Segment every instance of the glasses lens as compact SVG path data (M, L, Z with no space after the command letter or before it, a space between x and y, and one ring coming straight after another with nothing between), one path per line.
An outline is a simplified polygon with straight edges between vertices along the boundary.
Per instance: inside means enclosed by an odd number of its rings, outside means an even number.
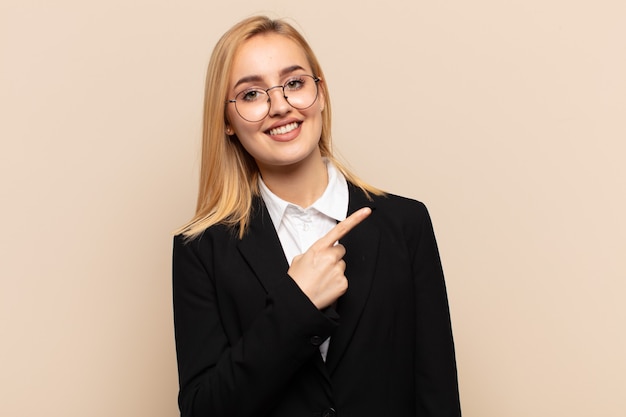
M289 104L293 107L300 110L308 108L312 106L316 100L317 96L317 83L313 76L301 75L288 80L284 85L284 94Z
M269 110L269 102L267 93L265 91L257 89L253 89L251 90L244 90L236 96L235 106L237 111L241 117L249 121L254 122L262 120L267 114Z

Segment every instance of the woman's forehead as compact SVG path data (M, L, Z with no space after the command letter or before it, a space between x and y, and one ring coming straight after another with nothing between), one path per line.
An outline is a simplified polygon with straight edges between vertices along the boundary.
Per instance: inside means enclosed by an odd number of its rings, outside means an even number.
M261 35L257 35L243 42L235 54L230 75L230 85L233 87L238 80L245 77L258 77L262 78L279 76L288 68L300 67L306 71L311 71L310 66L304 49L297 43L293 40L283 35L275 34L265 34Z

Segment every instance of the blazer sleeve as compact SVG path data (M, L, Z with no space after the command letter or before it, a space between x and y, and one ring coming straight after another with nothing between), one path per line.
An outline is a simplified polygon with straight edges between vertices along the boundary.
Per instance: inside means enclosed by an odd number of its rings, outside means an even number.
M415 218L418 223L415 228L417 235L412 239L416 245L413 260L413 269L415 276L416 306L416 358L415 367L417 395L417 415L432 417L457 417L461 416L454 348L447 295L440 258L430 217L425 206L419 202L418 214Z
M174 238L173 259L173 297L175 333L180 386L179 404L182 417L211 416L258 416L267 414L276 403L286 385L302 365L320 350L314 342L316 336L324 339L329 336L338 323L317 309L287 274L272 288L268 288L265 307L237 341L229 341L224 327L225 321L221 314L220 303L233 302L228 299L219 299L215 284L217 277L212 276L210 261L213 249L210 243L203 242L201 255L197 241L185 242L180 235Z

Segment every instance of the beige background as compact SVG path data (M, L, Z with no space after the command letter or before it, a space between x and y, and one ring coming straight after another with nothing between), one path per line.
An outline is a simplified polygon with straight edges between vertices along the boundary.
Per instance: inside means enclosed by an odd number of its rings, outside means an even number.
M0 0L0 277L0 416L124 417L177 415L177 383L170 300L170 232L190 218L195 203L203 80L209 53L218 36L236 21L258 11L293 17L321 58L334 101L336 146L359 174L380 187L425 201L433 217L446 272L457 347L462 401L465 417L622 417L626 409L626 307L626 167L626 2L621 0L405 1L269 1L260 6L258 1Z

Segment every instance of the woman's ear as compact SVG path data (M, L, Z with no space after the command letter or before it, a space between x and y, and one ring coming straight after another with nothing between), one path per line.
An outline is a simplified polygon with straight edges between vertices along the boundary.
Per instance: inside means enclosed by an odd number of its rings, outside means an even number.
M231 136L234 134L234 130L232 128L229 124L226 124L225 129L225 131L226 135Z

